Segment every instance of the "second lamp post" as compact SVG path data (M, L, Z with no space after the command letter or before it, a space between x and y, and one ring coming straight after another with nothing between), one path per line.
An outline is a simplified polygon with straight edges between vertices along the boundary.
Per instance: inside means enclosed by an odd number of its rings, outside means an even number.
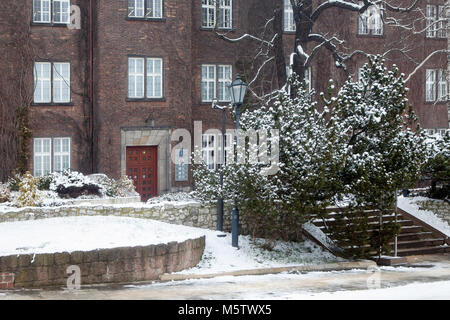
M238 148L239 144L238 144L240 124L239 125L240 115L240 107L242 106L248 85L237 75L235 80L234 80L229 87L233 105L235 107L236 121L236 133L235 137L236 151L236 162L237 160L237 153L239 152ZM239 225L239 210L237 204L237 200L236 198L234 208L232 212L232 247L238 247Z

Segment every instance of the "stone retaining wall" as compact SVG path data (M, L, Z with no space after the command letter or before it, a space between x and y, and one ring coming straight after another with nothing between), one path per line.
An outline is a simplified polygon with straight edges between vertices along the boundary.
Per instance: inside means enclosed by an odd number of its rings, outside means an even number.
M56 217L75 216L90 216L94 215L113 216L120 216L151 219L169 223L202 228L215 230L217 221L217 208L215 204L203 204L192 202L193 203L152 205L133 205L113 206L103 205L52 207L38 208L40 207L26 208L9 212L0 213L0 222L6 222L32 220ZM232 204L224 204L224 231L231 232L231 220ZM241 225L240 233L244 234L246 231L246 227Z
M139 281L157 280L162 274L176 272L196 266L202 257L205 246L205 236L197 239L190 239L180 243L174 242L156 245L93 250L93 251L82 251L45 254L0 256L0 268L1 282L5 284L2 289L11 289L11 285L6 280L13 279L15 288L65 287L69 276L74 272L67 268L71 266L76 266L80 268L81 278L81 285L104 283L128 283Z
M430 199L431 200L423 201L418 201L417 204L421 210L425 210L433 212L436 216L450 224L450 203L446 202L442 200L438 200Z

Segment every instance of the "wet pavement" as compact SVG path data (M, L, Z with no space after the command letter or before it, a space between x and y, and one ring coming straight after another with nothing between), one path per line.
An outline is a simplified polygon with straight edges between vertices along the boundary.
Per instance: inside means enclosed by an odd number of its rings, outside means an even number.
M450 254L442 255L414 256L408 258L409 265L405 267L382 267L378 269L328 272L313 272L301 274L288 273L254 276L229 276L210 279L202 279L166 282L156 282L144 284L83 287L79 290L30 290L0 291L0 300L41 299L86 299L90 300L107 299L131 299L135 300L148 299L178 300L201 299L271 299L286 298L293 294L333 292L339 291L377 289L402 286L413 283L428 283L440 281L450 281Z

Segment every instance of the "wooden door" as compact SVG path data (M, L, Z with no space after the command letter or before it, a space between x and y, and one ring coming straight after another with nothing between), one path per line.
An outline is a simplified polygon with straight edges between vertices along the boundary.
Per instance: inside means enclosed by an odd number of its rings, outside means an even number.
M126 152L127 152L126 171L129 178L133 180L136 190L141 196L141 201L146 201L150 198L158 195L157 184L157 146L140 146L138 147L127 147Z

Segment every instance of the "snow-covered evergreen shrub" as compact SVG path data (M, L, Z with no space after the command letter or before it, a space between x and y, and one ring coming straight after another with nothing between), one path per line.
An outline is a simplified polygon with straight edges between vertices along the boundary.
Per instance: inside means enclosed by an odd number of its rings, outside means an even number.
M423 174L431 180L431 188L429 194L430 198L443 199L450 199L450 133L446 131L446 134L442 136L436 134L428 137L427 142L430 147L430 155L428 160L424 167Z
M0 183L0 203L8 202L11 200L11 196L10 191L7 185Z
M230 164L221 169L224 173L224 188L220 190L218 172L209 171L204 164L195 166L194 175L196 190L203 198L216 199L220 194L226 199L232 199L238 203L242 217L253 233L271 239L301 239L302 224L310 219L312 215L323 215L335 193L338 176L336 172L342 166L344 153L337 146L341 129L329 125L330 109L320 110L316 102L312 102L312 95L305 90L303 84L293 75L288 81L292 91L296 91L295 96L283 90L275 92L269 102L255 110L243 112L241 119L241 127L245 130L253 129L269 131L275 129L279 130L279 171L273 175L260 174L267 164L248 161L243 164ZM253 150L247 149L247 160ZM273 145L269 135L269 146Z
M101 186L95 183L90 179L81 173L74 171L69 171L67 170L60 173L52 173L52 181L50 184L50 190L57 192L61 198L76 198L82 196L101 196L101 191L100 193Z
M380 214L385 214L394 208L396 191L413 185L418 181L427 153L427 147L425 143L425 135L416 124L417 119L409 105L403 76L395 65L389 71L380 57L370 57L368 63L363 67L360 82L356 83L349 79L339 91L336 98L325 99L328 108L333 108L332 121L338 123L346 131L346 135L341 136L342 141L336 146L346 151L346 161L339 174L340 183L338 196L351 195L347 203L349 209L343 217L345 227L333 230L335 235L346 244L355 247L352 253L356 256L366 256L369 248L364 248L363 244L371 244L371 248L376 250L378 254L389 253L389 244L400 230L400 226L392 222L386 222L374 232L367 232L368 228L367 221L362 214L361 208L366 207L379 210ZM348 220L358 220L357 224L349 224Z
M18 185L19 189L18 193L14 199L15 204L19 207L36 206L40 205L42 202L42 195L37 186L37 178L35 178L27 171L21 178L21 180Z
M53 175L49 174L48 175L42 176L37 178L37 185L39 190L46 191L50 190L51 183L53 182Z
M20 173L15 173L17 174L13 174L13 176L9 178L7 183L8 187L11 191L19 191L19 184L22 179L22 177Z

